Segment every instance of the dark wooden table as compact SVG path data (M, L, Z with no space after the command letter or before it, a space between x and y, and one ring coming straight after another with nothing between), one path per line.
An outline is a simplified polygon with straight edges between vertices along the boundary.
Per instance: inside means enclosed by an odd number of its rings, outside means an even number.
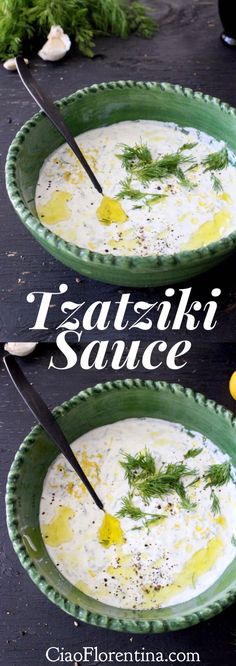
M82 86L97 82L129 78L177 82L215 95L236 106L236 89L234 83L236 67L236 52L222 46L219 39L220 28L216 0L197 0L190 2L183 0L148 2L156 7L161 29L151 42L133 37L128 41L101 39L97 41L96 57L92 62L73 53L64 61L55 65L46 64L36 58L32 63L35 75L50 91L55 99L70 93ZM2 575L1 663L7 666L46 666L45 650L51 645L61 646L72 652L85 645L96 646L101 650L135 651L143 646L148 650L163 650L165 659L170 651L198 652L203 666L230 666L235 663L236 645L235 605L210 621L185 631L158 636L133 636L108 632L82 624L76 626L73 619L55 607L38 591L20 565L12 549L5 527L4 504L2 500L2 517L0 567ZM34 318L33 306L26 303L27 292L35 290L57 290L60 283L68 283L69 297L73 301L116 300L128 290L101 284L82 278L57 262L46 253L27 232L14 213L8 200L3 183L1 209L1 264L0 285L2 297L0 319L0 341L33 337L28 331ZM218 315L218 325L212 332L196 331L189 335L192 345L187 364L181 371L170 371L163 365L161 369L151 374L151 378L179 382L203 393L235 411L235 404L228 393L228 380L236 365L235 325L236 309L235 256L218 268L185 286L192 286L194 299L206 300L211 288L218 286L222 291ZM55 340L55 328L58 322L58 308L52 308L50 314L50 327L40 338L45 342L38 346L33 356L21 361L30 379L37 386L52 407L87 386L116 377L134 376L149 377L150 373L140 366L138 372L121 371L117 374L108 367L103 372L82 371L78 363L71 371L48 370L49 359L55 348L46 342ZM1 372L1 398L0 411L2 474L1 496L3 501L6 476L15 451L34 422L19 400L2 367ZM4 159L7 148L19 127L35 110L35 106L28 97L15 74L10 74L1 69L0 75L1 105L1 148ZM132 300L154 301L163 297L164 289L142 291L132 290ZM149 339L154 339L155 333L137 335L130 331L127 335L127 344L135 337L142 338L140 355ZM186 336L181 333L168 332L168 345ZM90 339L88 334L83 340L81 349ZM117 332L111 332L111 341L118 337ZM179 293L177 288L175 306Z

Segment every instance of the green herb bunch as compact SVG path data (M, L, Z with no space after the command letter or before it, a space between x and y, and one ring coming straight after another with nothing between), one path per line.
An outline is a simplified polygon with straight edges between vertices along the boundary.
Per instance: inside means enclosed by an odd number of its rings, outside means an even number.
M4 59L17 55L26 47L30 47L30 51L34 52L33 43L45 40L52 25L60 25L64 30L77 45L81 53L89 57L93 57L94 40L97 35L113 35L125 38L134 32L146 38L151 38L156 28L156 24L148 11L141 2L123 0L2 0L0 4L0 58Z
M166 517L164 514L157 514L144 511L138 507L134 505L132 495L130 492L128 495L121 500L122 504L120 511L118 513L118 517L128 517L136 521L143 520L142 525L144 527L148 527L155 524ZM136 527L132 529L141 529Z
M210 466L204 475L204 479L206 482L205 488L211 488L212 510L213 514L220 513L220 502L218 496L216 495L215 488L222 486L226 484L230 481L231 475L231 464L227 461L220 464L214 464Z
M223 170L228 167L229 161L229 156L227 148L225 146L220 150L210 154L203 160L203 165L205 168L205 172L209 171L211 175L212 185L216 192L222 191L222 184L220 178L216 175L216 171L218 172Z
M141 143L131 147L125 144L121 145L122 151L117 156L122 162L122 164L131 176L134 175L144 186L155 180L162 180L173 175L183 184L191 186L182 169L182 165L189 163L195 164L191 156L183 154L186 150L190 150L196 145L195 143L183 144L176 153L166 154L156 159L153 159L150 150L147 145Z
M121 152L117 154L128 174L127 178L120 183L121 188L117 195L119 199L127 198L138 201L142 199L147 206L158 203L164 198L166 198L167 194L155 192L151 194L141 190L133 186L132 179L134 178L140 182L145 189L151 182L162 181L167 178L174 177L183 185L191 189L193 185L187 177L182 168L183 165L190 164L192 169L196 165L192 156L188 154L186 156L185 151L190 151L195 147L196 143L185 143L174 153L166 154L156 159L153 158L150 150L147 144L142 143L129 146L126 144L121 144Z
M165 182L166 178L174 178L178 180L182 186L192 189L196 186L193 183L187 176L187 172L199 166L203 167L205 172L210 172L213 187L216 192L220 192L223 188L220 180L216 173L225 169L229 163L229 154L226 146L217 152L211 153L204 158L200 164L197 163L192 153L187 151L192 151L198 143L194 142L189 142L184 144L174 153L168 153L154 159L147 144L142 143L131 146L125 144L121 144L121 152L116 155L121 161L128 174L126 179L120 182L120 190L117 195L119 199L128 198L132 200L144 200L144 205L151 205L160 201L168 195L163 193L159 194L155 193L150 194L133 186L133 177L141 183L143 188L147 187L152 182L155 186L155 181ZM188 168L183 170L184 165Z
M124 453L120 463L125 472L125 476L128 481L130 490L127 496L122 498L121 503L121 508L118 514L121 518L126 516L136 521L143 519L142 527L148 527L155 524L167 516L164 514L157 514L144 511L134 504L134 497L140 497L147 507L152 498L158 498L162 499L169 494L177 493L183 508L190 510L194 508L188 497L183 482L183 478L191 476L197 476L195 470L189 469L185 463L171 463L161 466L158 470L154 457L147 448L134 456L133 455Z
M125 476L129 485L129 494L121 499L121 508L118 514L121 517L128 517L136 521L143 520L142 526L134 529L140 529L155 524L160 520L165 518L167 515L151 513L148 511L144 511L134 503L134 498L139 497L147 507L153 498L158 498L163 499L172 494L176 494L179 498L182 507L187 510L193 510L196 505L191 502L187 494L187 489L183 481L189 477L193 477L193 480L188 483L187 488L202 479L205 489L209 488L212 503L211 508L214 515L220 512L220 503L215 491L218 488L228 483L231 477L231 464L227 461L223 463L210 465L204 473L202 477L198 477L196 469L189 468L184 461L173 463L163 464L157 469L155 459L149 450L147 449L134 455L123 453L120 463L125 472ZM184 460L196 457L201 454L203 449L199 447L192 447L184 456Z

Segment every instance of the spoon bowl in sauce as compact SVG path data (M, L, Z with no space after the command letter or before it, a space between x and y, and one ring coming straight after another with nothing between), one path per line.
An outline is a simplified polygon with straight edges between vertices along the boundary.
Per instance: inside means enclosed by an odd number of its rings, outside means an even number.
M79 463L56 420L41 397L30 384L13 356L7 355L4 359L5 366L11 379L27 406L55 443L78 475L82 482L85 486L98 508L104 511L104 517L100 528L98 532L98 538L100 543L107 548L114 544L118 545L124 543L124 536L121 528L119 519L105 512L104 506ZM62 518L64 514L59 516L59 525L54 520L53 531L53 538L58 537L58 532L63 531L64 527ZM62 506L62 512L64 511Z
M97 212L98 219L104 224L121 223L127 220L127 216L122 207L119 201L115 200L110 197L103 195L103 189L87 160L75 140L58 109L50 98L46 94L33 76L25 62L23 57L17 55L16 64L18 73L22 82L30 94L36 102L63 137L72 150L90 179L94 187L102 196L102 200Z

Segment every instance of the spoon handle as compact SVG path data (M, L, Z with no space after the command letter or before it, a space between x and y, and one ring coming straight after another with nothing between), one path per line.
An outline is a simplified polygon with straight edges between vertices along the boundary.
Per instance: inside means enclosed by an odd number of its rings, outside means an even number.
M17 55L16 62L17 70L22 82L30 94L46 115L63 137L77 157L82 165L94 186L100 194L103 194L103 190L96 177L75 140L69 129L65 123L60 112L51 99L46 95L32 75L28 67L25 63L23 57Z
M14 357L15 356L7 355L4 358L4 363L10 377L21 396L39 423L61 451L78 475L92 497L99 509L104 510L103 504L92 487L83 470L77 460L72 450L56 420L41 397L31 385L24 374Z

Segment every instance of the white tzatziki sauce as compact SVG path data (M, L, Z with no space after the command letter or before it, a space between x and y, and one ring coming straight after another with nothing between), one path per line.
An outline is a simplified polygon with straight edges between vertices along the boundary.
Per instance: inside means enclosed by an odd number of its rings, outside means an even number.
M98 509L73 470L60 454L51 465L45 478L40 505L40 527L48 553L60 572L77 588L97 600L120 608L143 609L163 607L186 601L200 594L216 581L236 555L236 536L235 531L236 497L235 470L231 466L231 475L227 482L215 488L207 484L206 473L212 465L229 464L229 458L218 449L213 443L197 432L190 432L181 425L158 419L148 418L130 418L97 428L83 435L72 444L72 449L105 506L106 511L116 517L123 505L123 498L129 496L130 490L127 471L120 463L127 459L128 453L133 458L145 453L151 454L158 472L168 469L168 465L184 465L188 473L182 480L186 502L173 490L145 501L135 492L132 498L133 505L148 517L136 519L127 515L118 518L123 537L106 548L101 538L101 526L103 522L103 512Z
M236 172L234 155L228 151L228 165L221 170L206 170L203 160L210 154L225 148L225 144L200 131L190 128L181 128L175 124L146 120L120 122L106 127L90 130L78 136L77 141L102 186L105 195L115 199L121 191L124 181L129 181L131 173L117 155L121 155L125 145L131 147L146 144L154 161L179 151L186 162L180 163L182 174L188 180L185 184L175 175L165 175L145 183L140 181L137 171L133 171L130 185L135 193L133 198L127 195L119 199L126 216L125 221L109 223L99 221L97 212L101 203L101 195L97 192L68 145L64 144L48 157L41 168L35 197L37 213L42 223L60 237L80 247L93 251L115 255L142 255L169 254L203 247L228 235L236 229ZM185 148L190 143L190 149Z

